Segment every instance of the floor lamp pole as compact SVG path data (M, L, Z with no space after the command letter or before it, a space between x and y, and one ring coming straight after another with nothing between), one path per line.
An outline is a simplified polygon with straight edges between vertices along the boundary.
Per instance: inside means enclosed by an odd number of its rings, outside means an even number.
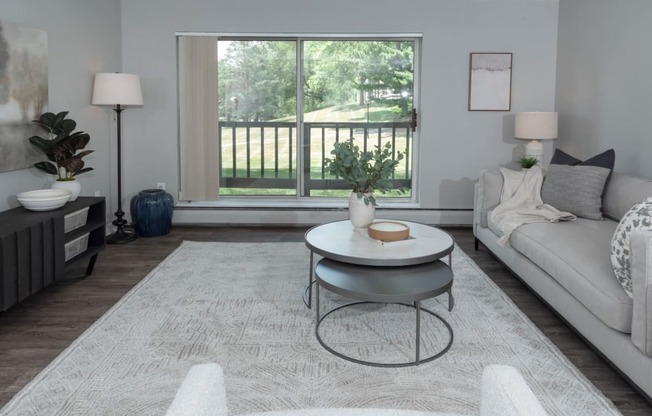
M117 151L118 189L118 208L115 213L116 219L111 223L117 227L115 232L106 237L106 244L122 244L134 241L137 237L136 233L127 231L123 228L127 225L127 221L123 217L125 213L122 209L122 182L121 173L122 169L121 164L121 114L124 109L119 104L113 109L116 113L117 125Z

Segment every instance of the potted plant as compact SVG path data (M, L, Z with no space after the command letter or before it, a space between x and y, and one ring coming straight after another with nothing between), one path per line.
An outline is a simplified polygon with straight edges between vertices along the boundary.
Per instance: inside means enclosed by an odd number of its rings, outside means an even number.
M517 161L521 167L525 170L529 169L534 166L538 163L538 158L534 157L523 156Z
M353 142L353 138L349 141L335 143L331 152L332 158L324 159L325 167L329 173L346 181L352 187L352 193L349 199L350 218L355 228L363 228L367 226L373 221L373 217L377 204L373 192L378 191L384 194L393 188L390 179L399 163L404 157L403 153L398 151L395 160L392 156L392 144L388 142L381 148L377 145L374 151L362 151ZM403 188L397 191L404 192Z
M33 136L28 139L34 147L47 156L48 160L35 163L35 167L49 174L58 176L52 188L63 188L71 190L72 194L70 201L74 201L79 196L80 186L76 179L79 174L94 170L90 167L86 167L82 158L93 152L92 150L80 151L85 148L91 138L88 134L80 131L73 132L76 127L76 121L66 118L68 112L62 112L55 114L48 112L41 115L38 120L32 120L47 132L47 138Z

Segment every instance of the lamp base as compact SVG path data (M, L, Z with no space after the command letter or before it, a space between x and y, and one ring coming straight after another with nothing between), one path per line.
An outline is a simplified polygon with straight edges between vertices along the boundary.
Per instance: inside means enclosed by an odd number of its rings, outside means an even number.
M525 152L526 157L536 158L540 162L542 162L543 156L543 147L542 143L538 140L532 140L526 145Z
M107 236L105 240L107 244L123 244L131 242L137 239L137 234L134 232L130 232L126 231L122 228L118 228L115 232Z
M124 213L120 207L115 213L116 219L112 222L117 228L115 232L106 237L105 242L108 244L122 244L126 243L131 242L137 239L137 235L135 231L127 231L123 228L127 225L127 221L123 217Z

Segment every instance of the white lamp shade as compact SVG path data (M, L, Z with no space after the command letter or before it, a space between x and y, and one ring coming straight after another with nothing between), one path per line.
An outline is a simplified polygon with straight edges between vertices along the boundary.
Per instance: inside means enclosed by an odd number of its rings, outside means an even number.
M95 76L92 100L92 105L106 105L141 106L143 103L139 75L123 73L97 73Z
M534 139L538 140L545 139L556 139L558 136L558 112L522 112L516 113L515 120L515 137L525 139Z

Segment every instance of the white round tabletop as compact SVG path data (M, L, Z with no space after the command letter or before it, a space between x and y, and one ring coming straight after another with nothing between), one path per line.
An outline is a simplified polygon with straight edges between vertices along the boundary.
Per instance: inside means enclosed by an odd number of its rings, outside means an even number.
M367 230L355 231L349 219L316 226L307 231L304 238L307 247L313 252L327 258L347 263L371 266L404 266L421 264L437 260L451 253L454 246L454 240L450 234L440 229L423 224L406 221L398 221L410 227L410 239L396 242L383 243L368 236ZM375 221L388 221L379 219Z

